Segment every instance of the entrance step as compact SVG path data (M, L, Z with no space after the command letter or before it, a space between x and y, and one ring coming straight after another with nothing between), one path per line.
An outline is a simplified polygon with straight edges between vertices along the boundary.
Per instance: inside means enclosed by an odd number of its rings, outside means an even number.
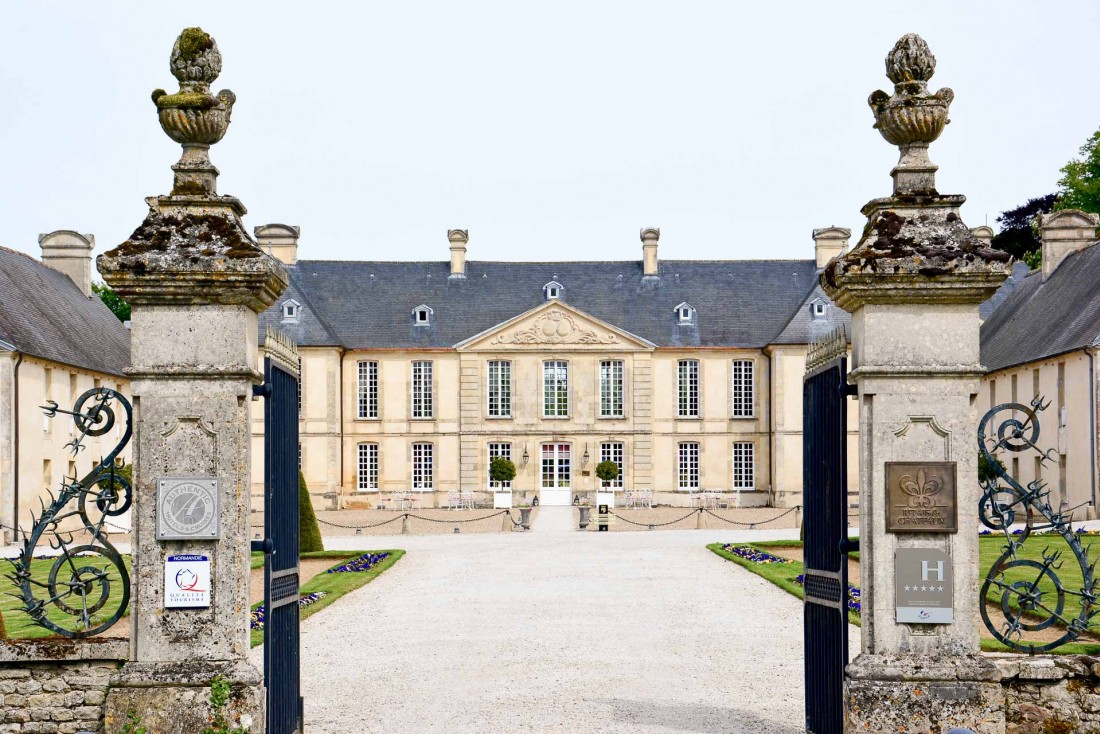
M537 515L533 521L532 531L543 535L554 534L566 534L576 531L576 526L574 509L570 506L544 506L539 507Z

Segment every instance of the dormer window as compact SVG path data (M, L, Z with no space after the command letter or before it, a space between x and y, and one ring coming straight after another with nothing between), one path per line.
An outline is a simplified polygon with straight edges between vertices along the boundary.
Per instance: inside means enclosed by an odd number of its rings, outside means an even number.
M544 285L544 293L546 300L552 300L561 298L563 287L561 284L555 281L552 281Z
M292 299L282 303L282 316L284 322L291 321L295 322L298 320L300 313L300 304Z
M420 305L413 310L414 323L417 325L427 325L431 323L431 318L433 311L431 308L425 305Z
M683 324L692 324L695 320L695 308L689 304L685 303L682 303L675 308L678 323Z
M815 300L810 304L812 318L819 319L825 317L827 308L825 302L820 300Z

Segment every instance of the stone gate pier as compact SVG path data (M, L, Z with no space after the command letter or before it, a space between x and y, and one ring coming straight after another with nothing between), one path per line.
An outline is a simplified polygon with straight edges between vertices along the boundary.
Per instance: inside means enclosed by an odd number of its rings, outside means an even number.
M821 284L838 305L852 314L852 371L848 380L858 386L863 621L861 654L846 669L846 731L936 733L963 726L981 734L1004 732L1004 702L998 668L980 654L977 447L977 397L982 370L979 357L979 304L991 296L1009 273L1009 257L972 234L959 215L965 196L939 194L928 149L946 125L952 90L928 91L936 62L924 40L912 33L900 39L886 59L886 73L895 86L893 95L877 90L869 98L878 131L902 153L893 173L893 195L873 200L861 210L868 221L857 247L826 265Z
M158 90L152 94L163 130L184 147L170 195L147 198L149 213L128 240L98 258L98 268L105 279L132 307L132 388L135 419L133 545L133 598L130 660L112 680L105 711L106 732L118 732L130 711L140 714L143 727L158 734L195 734L209 725L209 686L218 675L231 685L229 709L231 723L263 732L264 695L261 674L246 660L249 647L249 548L250 418L253 386L263 378L257 367L258 313L271 305L288 284L284 267L257 247L240 221L246 210L237 198L216 194L217 169L210 163L209 150L227 131L235 96L227 90L211 95L210 85L221 72L221 57L214 39L198 28L184 29L171 51L171 69L181 87L175 95Z

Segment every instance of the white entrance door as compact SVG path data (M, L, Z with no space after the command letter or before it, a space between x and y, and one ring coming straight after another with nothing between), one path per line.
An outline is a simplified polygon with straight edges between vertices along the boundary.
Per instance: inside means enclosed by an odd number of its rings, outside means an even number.
M571 449L569 444L563 443L547 443L541 445L541 473L540 504L547 506L569 506L572 501L571 478Z

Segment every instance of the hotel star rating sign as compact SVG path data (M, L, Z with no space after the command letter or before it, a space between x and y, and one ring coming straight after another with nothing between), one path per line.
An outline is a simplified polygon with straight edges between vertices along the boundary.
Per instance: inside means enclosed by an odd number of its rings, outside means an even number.
M952 559L946 553L937 549L921 548L905 548L895 551L896 622L903 623L949 624L953 621L952 570Z

